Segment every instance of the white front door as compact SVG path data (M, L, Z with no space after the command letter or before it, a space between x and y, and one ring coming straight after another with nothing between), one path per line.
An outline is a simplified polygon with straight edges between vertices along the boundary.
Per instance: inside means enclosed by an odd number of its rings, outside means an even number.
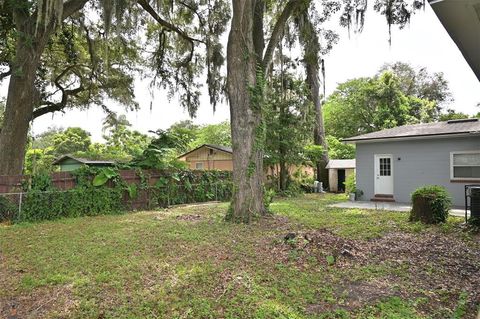
M384 154L380 155L376 154L375 157L375 194L393 195L393 164L392 155L386 155Z

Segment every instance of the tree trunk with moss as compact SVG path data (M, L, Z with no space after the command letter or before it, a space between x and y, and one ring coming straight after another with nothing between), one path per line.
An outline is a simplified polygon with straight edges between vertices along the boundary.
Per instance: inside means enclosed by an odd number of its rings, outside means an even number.
M264 215L267 210L264 204L263 176L263 151L265 139L265 128L263 118L263 89L264 77L271 64L274 50L282 39L286 23L293 13L300 5L304 4L304 0L291 0L286 3L281 13L277 18L269 38L268 44L265 48L264 29L264 19L265 2L261 0L232 0L233 14L227 48L228 96L230 104L233 154L233 174L234 190L231 206L225 219L233 221L249 223L254 215Z
M234 0L233 5L233 17L228 41L227 52L228 92L230 106L233 155L233 173L234 191L231 206L227 216L228 220L247 223L251 221L252 217L257 214L264 214L265 210L263 198L263 149L264 133L262 127L262 114L260 102L262 91L257 89L260 85L257 81L257 61L252 30L253 28L254 1L244 0Z

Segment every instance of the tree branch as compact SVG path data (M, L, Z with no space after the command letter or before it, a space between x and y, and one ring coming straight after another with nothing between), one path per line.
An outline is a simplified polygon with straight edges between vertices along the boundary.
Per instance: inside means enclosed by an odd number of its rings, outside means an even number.
M75 13L81 10L84 6L89 0L70 0L66 2L65 1L63 8L63 19L69 17Z
M192 43L193 46L193 42L206 43L202 40L190 37L188 34L174 25L167 21L162 19L146 0L137 0L137 3L146 11L161 25L167 29L176 33L184 39Z
M195 14L199 20L200 24L202 27L206 24L205 21L201 15L195 8L195 7L183 1L179 1L179 3L187 8Z
M310 3L311 0L306 1L304 0L291 0L286 4L284 9L276 22L273 30L268 44L262 61L262 65L264 72L269 68L272 61L274 51L277 46L283 37L284 29L286 24L288 20L291 16L295 9L296 9L301 5Z
M70 96L74 96L85 90L82 84L82 79L80 75L74 71L73 71L80 79L80 84L78 88L68 90L63 87L60 82L61 78L67 74L70 71L79 65L70 65L57 76L54 81L55 86L62 92L62 97L60 102L56 103L48 101L41 103L46 106L34 110L32 116L32 120L46 114L58 111L62 111L67 105L68 99Z

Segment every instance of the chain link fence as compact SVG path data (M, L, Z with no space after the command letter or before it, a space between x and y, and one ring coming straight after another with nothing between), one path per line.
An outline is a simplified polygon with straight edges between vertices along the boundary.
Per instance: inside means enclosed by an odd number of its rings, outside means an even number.
M168 207L173 205L198 203L214 201L230 201L232 194L233 184L230 180L217 183L177 184L171 184L163 186L151 186L141 187L137 184L134 196L126 189L120 191L104 187L90 189L74 188L69 190L14 192L0 194L0 221L22 221L52 219L64 217L74 217L105 214L102 210L108 210L107 214L112 212L112 207L118 207L119 211L150 210ZM105 208L105 203L101 203L101 197L95 195L99 192L113 192L117 191L113 200L117 199L118 202ZM74 210L78 207L78 212Z

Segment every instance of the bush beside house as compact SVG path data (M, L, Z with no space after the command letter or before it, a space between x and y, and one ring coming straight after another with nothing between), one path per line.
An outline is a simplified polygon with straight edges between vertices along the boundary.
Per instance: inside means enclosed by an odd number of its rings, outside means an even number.
M446 222L452 204L450 195L444 187L435 185L430 185L417 188L411 197L412 203L412 209L410 215L410 221L419 221L428 224L434 224Z

